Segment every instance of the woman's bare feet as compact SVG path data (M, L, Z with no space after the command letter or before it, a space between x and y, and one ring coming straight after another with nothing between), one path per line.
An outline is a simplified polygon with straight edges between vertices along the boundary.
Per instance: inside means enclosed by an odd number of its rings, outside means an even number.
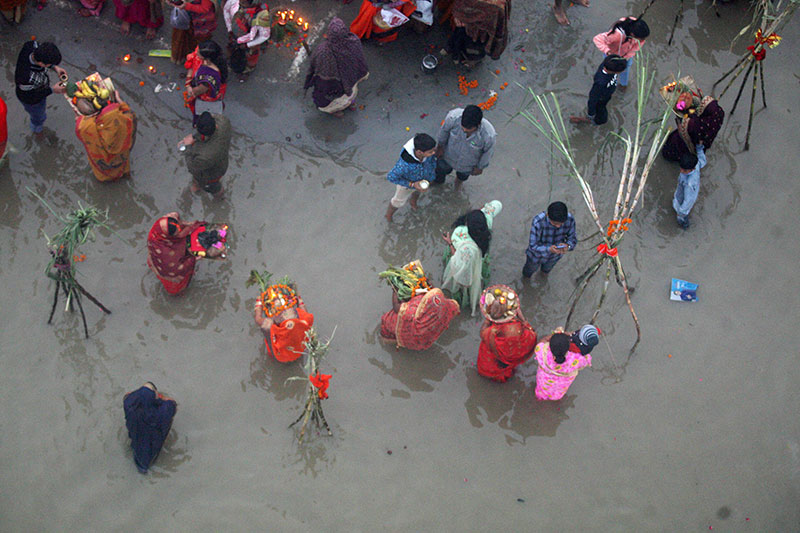
M82 7L77 10L78 14L82 17L88 17L92 16L92 13L87 9Z
M337 111L339 112L332 113L332 115L338 118L343 118L344 116L344 112L342 111Z
M154 39L156 36L156 29L154 28L147 28L146 31L145 35L145 39L150 40Z
M556 19L559 24L565 26L570 24L569 20L563 7L558 3L552 6L554 14Z
M570 119L569 119L572 124L586 124L591 122L591 119L587 117L583 116L570 116Z
M130 32L130 23L126 21L123 21L120 26L120 32L124 35L128 35Z
M584 7L589 7L590 5L590 0L574 0L574 4L575 3Z

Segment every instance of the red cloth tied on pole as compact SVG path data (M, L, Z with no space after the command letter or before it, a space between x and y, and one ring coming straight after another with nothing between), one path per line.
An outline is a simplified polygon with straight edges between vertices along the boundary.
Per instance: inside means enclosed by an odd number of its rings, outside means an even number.
M746 48L751 52L751 53L754 57L756 61L761 61L765 58L766 52L765 48L761 47L757 52L755 49L756 45L751 45Z
M602 255L606 255L610 257L616 257L618 254L618 248L609 248L605 243L601 243L597 248L598 253Z
M328 395L326 391L329 386L329 382L332 375L319 374L319 372L315 375L309 375L309 380L314 387L318 389L318 395L320 399L327 399Z

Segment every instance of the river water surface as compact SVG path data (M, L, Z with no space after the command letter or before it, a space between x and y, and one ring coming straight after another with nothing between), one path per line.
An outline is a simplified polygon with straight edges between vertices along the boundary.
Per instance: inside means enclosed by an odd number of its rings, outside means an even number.
M250 531L581 531L791 531L800 525L800 441L797 332L798 184L798 20L783 30L784 44L766 55L768 109L757 111L750 151L743 151L750 87L711 150L689 232L676 227L671 204L678 168L659 159L620 253L628 270L644 338L632 356L628 353L636 335L621 293L614 285L598 321L605 338L563 401L543 403L534 400L535 364L524 365L506 385L489 382L476 373L479 320L463 313L426 353L399 351L377 342L378 318L391 305L390 292L376 277L387 266L419 258L438 284L442 273L440 233L462 212L496 198L504 203L492 241L492 280L521 289L523 310L541 336L564 322L575 279L594 258L593 240L584 241L545 279L519 280L531 218L552 200L564 199L575 214L581 239L592 233L590 218L565 167L516 114L526 93L513 82L558 93L566 112L580 112L600 58L590 39L619 16L641 12L644 2L596 1L591 8L570 7L571 28L558 28L544 2L514 5L511 42L501 61L488 61L467 75L481 82L466 98L457 94L456 69L445 61L432 77L417 67L427 46L443 42L438 31L366 50L372 73L358 101L366 107L340 120L319 114L301 91L307 60L293 73L290 51L270 49L247 84L231 83L227 110L235 129L225 202L188 192L189 177L176 144L191 128L178 93L153 93L155 83L180 79L181 71L164 60L152 60L167 76L145 75L148 48L169 46L166 26L154 44L115 33L111 5L99 20L78 20L71 5L52 4L17 28L5 27L0 41L1 95L8 103L11 157L0 169L0 317L0 446L0 529L7 531L87 530ZM103 185L93 179L68 106L56 96L48 99L48 140L34 141L12 86L17 49L30 34L59 43L69 72L110 74L140 119L131 180ZM381 218L393 189L384 176L412 131L434 132L449 108L483 100L505 80L510 84L487 116L498 130L497 150L489 170L455 193L451 183L426 195L417 212L399 211L391 227ZM337 330L323 370L333 375L325 410L334 437L316 435L301 447L287 426L300 412L305 388L285 378L303 374L298 363L285 365L268 358L250 313L255 294L243 286L250 270L263 268L295 279L323 337ZM736 61L728 46L748 17L741 1L723 7L689 3L671 46L666 43L675 14L671 2L656 2L647 13L653 34L646 46L659 83L689 72L705 90ZM43 275L48 259L45 236L59 231L59 223L26 189L34 189L62 214L84 202L108 209L115 235L103 231L84 250L80 281L114 312L108 317L86 301L91 338L84 340L79 316L57 310L52 326L45 324L54 285ZM186 219L225 221L232 226L232 252L226 262L202 262L186 294L169 298L145 264L146 234L155 218L175 209ZM180 403L172 431L151 473L140 476L133 464L122 412L122 396L149 379ZM606 218L615 193L623 150L605 144L608 132L634 125L634 89L612 99L609 125L574 130L572 144ZM671 276L700 283L698 304L668 301ZM296 3L316 21L327 21L334 12L351 21L358 7ZM590 318L601 286L593 284L578 309L578 321ZM146 62L122 65L117 58L129 52ZM735 94L729 91L721 103L729 111ZM653 97L648 114L657 116L659 100Z

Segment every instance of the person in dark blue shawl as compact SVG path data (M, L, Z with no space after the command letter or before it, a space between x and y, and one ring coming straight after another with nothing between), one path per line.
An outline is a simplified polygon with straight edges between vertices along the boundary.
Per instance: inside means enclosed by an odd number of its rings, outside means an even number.
M170 430L173 419L177 409L177 403L172 399L157 392L156 386L151 382L146 382L142 387L125 395L123 402L126 424L131 442L135 463L139 471L144 474L158 455Z

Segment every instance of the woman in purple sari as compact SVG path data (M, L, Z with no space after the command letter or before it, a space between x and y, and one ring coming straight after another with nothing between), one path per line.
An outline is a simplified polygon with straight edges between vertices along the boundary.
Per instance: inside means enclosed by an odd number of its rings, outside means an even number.
M369 75L360 40L355 34L351 33L341 19L334 17L327 28L327 38L321 41L311 54L309 71L304 86L304 91L313 86L313 101L320 111L342 117L344 110L352 106L358 91L358 83L366 79Z
M198 117L205 111L215 114L222 114L224 109L224 98L227 86L228 69L221 47L214 41L208 40L201 43L195 51L188 55L184 66L187 70L185 99L187 105L193 113L193 125L195 125Z
M702 144L706 151L711 147L724 121L725 112L714 98L710 96L695 95L688 91L682 93L676 103L675 112L682 116L676 119L677 129L672 132L667 139L662 150L662 155L665 159L678 162L684 153L694 153L697 145Z

